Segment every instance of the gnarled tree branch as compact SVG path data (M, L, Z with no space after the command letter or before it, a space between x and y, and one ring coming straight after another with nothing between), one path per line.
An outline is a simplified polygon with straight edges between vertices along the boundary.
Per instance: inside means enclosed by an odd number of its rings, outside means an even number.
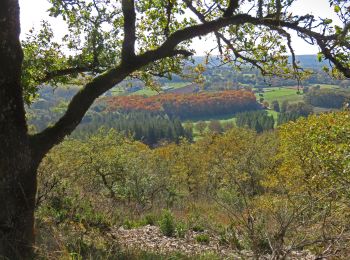
M325 43L325 42L320 39L318 39L317 42L325 58L332 62L336 67L337 69L343 73L345 77L350 78L350 67L347 67L342 63L333 55L332 55L330 50Z
M230 0L229 3L229 4L223 15L223 17L228 17L232 16L234 12L239 6L239 0Z
M47 72L45 76L37 81L41 82L39 83L44 83L49 81L57 77L71 75L71 74L87 72L92 71L97 71L90 66L83 66L81 67L74 67L58 70Z

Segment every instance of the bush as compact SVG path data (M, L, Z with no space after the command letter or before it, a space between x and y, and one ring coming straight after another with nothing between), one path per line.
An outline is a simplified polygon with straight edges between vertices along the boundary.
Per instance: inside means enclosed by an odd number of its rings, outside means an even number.
M169 237L173 236L175 232L175 223L174 218L172 214L169 210L164 210L159 223L162 234Z
M127 219L126 219L123 224L123 228L128 229L132 229L136 227L134 226L136 226L134 221Z
M277 112L280 112L280 106L278 101L277 100L273 100L275 101L272 101L271 105L273 110Z
M200 212L197 208L194 208L192 213L188 216L188 225L190 228L192 230L196 232L203 232L205 229L205 223L208 223L201 217L203 217Z
M196 236L196 241L199 243L204 244L208 244L210 239L208 235L206 234L200 234Z
M219 245L224 246L229 245L229 240L225 231L220 231L219 234Z
M194 227L193 225L191 229L196 232L204 232L204 227L201 225L197 223L196 225L195 223Z
M149 225L153 226L157 223L156 222L157 217L155 215L151 214L147 214L146 216L145 214L143 221L146 224L144 225Z
M187 227L185 223L181 221L177 223L176 226L176 236L179 238L184 238L187 231Z

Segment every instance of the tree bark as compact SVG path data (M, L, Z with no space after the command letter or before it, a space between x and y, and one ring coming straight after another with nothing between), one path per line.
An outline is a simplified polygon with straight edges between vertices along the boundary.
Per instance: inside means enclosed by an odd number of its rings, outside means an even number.
M34 207L36 188L36 173L37 164L33 162L27 134L27 129L20 81L21 77L21 67L23 55L19 39L20 28L19 15L19 8L17 0L4 0L0 9L0 207L0 258L4 257L10 259L29 259L32 255L32 246L34 242Z

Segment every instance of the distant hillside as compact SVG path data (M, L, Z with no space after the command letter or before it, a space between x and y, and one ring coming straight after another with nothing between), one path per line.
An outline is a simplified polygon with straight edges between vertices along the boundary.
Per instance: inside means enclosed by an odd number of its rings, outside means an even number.
M322 68L324 66L330 65L325 61L319 62L317 58L317 55L297 55L296 58L299 63L300 61L300 65L305 68L309 68L318 69ZM291 56L290 59L291 61Z
M320 69L324 66L326 66L329 64L325 61L319 62L317 59L317 55L297 55L296 58L297 62L299 63L301 67L308 68L316 69ZM209 59L209 66L216 66L220 64L220 60L215 56L211 56ZM193 57L195 64L200 64L205 62L206 57L204 56L195 56ZM289 59L290 63L291 61L291 56Z
M194 93L199 92L200 88L200 86L196 84L192 83L180 88L172 89L166 92L168 93L185 94Z

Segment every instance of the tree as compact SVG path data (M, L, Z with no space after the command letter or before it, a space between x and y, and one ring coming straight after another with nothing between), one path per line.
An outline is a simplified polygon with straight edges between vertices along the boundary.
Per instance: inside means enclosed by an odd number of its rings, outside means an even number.
M306 117L311 114L313 113L313 107L310 105L303 102L297 102L299 103L294 103L287 106L287 108L283 113L281 109L281 113L278 116L278 121L277 119L278 125L280 125L289 121L294 121L300 117ZM283 102L282 106L284 104Z
M272 104L272 109L277 112L280 112L280 108L279 103L277 100L273 100L275 101L272 101L271 106Z
M238 128L234 128L217 138L211 140L210 145L204 149L207 158L205 162L208 166L202 171L208 175L208 195L221 207L225 210L231 221L233 236L239 232L239 237L244 237L244 243L248 243L250 248L255 254L260 255L266 254L266 247L267 243L260 243L266 239L263 228L265 224L260 219L259 212L261 208L261 204L256 204L255 200L263 194L262 181L266 170L269 166L274 155L276 144L276 136L272 133L262 134L258 135L251 130ZM240 247L243 240L235 239L234 246ZM198 143L205 142L202 138Z
M285 113L287 111L289 103L287 100L284 100L282 103L280 110L281 113Z
M207 123L204 121L200 121L196 123L195 127L198 132L202 135L204 132L207 126Z
M293 1L273 1L263 0L248 2L237 0L204 2L182 1L147 1L122 0L118 3L107 0L49 0L52 6L49 10L51 16L63 18L68 26L68 32L59 44L54 41L54 33L46 21L38 33L33 32L23 43L19 41L20 28L18 0L3 0L0 15L0 159L0 204L2 208L0 215L0 254L11 259L18 258L28 258L33 254L34 232L34 211L37 168L45 154L74 130L95 99L129 76L142 78L149 85L152 81L152 75L171 77L171 73L181 73L182 59L193 54L187 47L192 38L213 33L218 41L218 49L224 61L239 65L243 62L251 63L262 71L264 75L279 74L283 75L292 74L299 79L301 71L296 63L292 46L290 31L294 31L311 42L317 43L320 49L319 59L329 60L345 77L350 78L349 58L349 17L348 0L329 1L331 5L339 15L342 25L331 26L332 21L328 19L317 19L312 15L291 15L289 8ZM84 85L71 101L62 117L52 126L34 135L28 135L24 106L24 101L29 104L35 97L39 85L43 83L53 85L70 82L77 78ZM287 49L292 53L292 65L286 68L288 56L284 55ZM195 18L183 18L190 10ZM258 36L261 40L255 41Z
M219 120L213 120L209 122L208 127L209 131L212 133L221 133L223 132L223 128Z
M267 109L267 107L268 109L270 105L269 102L265 101L263 101L263 107Z
M348 80L344 80L340 82L339 85L340 87L346 89L350 87L350 81Z
M245 112L236 114L236 125L239 127L247 127L253 129L258 133L260 133L264 131L265 130L270 130L274 128L274 120L272 116L269 116L265 110L259 110L261 111Z
M305 94L309 92L309 87L308 86L304 86L303 89L303 94Z
M350 125L348 112L339 112L317 115L312 115L307 118L298 119L295 123L288 123L281 126L278 131L279 139L279 153L276 159L275 166L271 166L272 172L267 174L266 190L279 190L277 198L266 197L269 201L273 201L274 207L278 205L277 200L282 200L284 210L287 204L290 212L283 212L284 217L288 216L288 221L284 222L283 234L285 238L280 241L288 241L288 236L293 240L293 247L306 249L304 245L323 248L328 248L328 250L318 250L319 258L341 254L342 247L349 248L345 236L340 235L344 227L349 225L349 220L344 217L349 210L348 204L342 203L349 195L349 159L344 155L349 154L350 148L348 144L350 139L346 134L349 130Z
M316 89L308 92L304 97L305 102L310 105L315 106L329 108L337 108L339 109L343 107L346 102L350 99L350 91L343 89L330 90L328 89Z
M228 131L233 128L235 127L235 126L233 122L229 121L230 122L223 123L222 126L224 132Z

